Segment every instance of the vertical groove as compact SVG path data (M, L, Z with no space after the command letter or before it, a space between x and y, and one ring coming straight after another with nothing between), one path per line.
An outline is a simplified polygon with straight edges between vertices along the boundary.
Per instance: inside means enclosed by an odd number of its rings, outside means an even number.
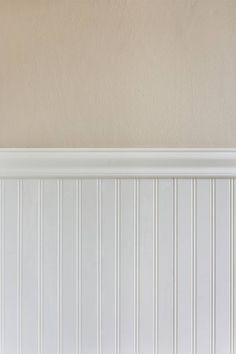
M174 178L173 189L173 353L176 354L178 353L178 239L177 230L178 226L177 222L178 206L178 183L176 178Z
M62 196L63 184L62 180L58 180L57 185L58 209L57 207L57 266L58 272L57 287L57 291L58 321L58 326L57 330L58 342L58 354L62 354L62 294L62 271L63 267L62 260L62 206Z
M210 335L210 352L211 354L215 354L215 180L211 178L211 186L210 190L211 206L210 210L211 226L211 253L210 257L211 269L211 284L210 289L211 287L210 302L211 309L210 328L211 328Z
M235 331L234 325L235 327L234 320L234 306L235 308L234 299L234 180L233 177L230 181L230 354L234 354L234 329Z
M158 263L159 256L159 248L158 221L158 188L159 184L158 183L158 179L154 179L153 182L153 311L153 332L154 330L153 337L153 352L154 354L158 354L159 350L158 349L158 332L159 334L158 325L158 293L159 271Z
M197 318L197 272L197 243L196 236L197 238L196 229L196 214L197 210L196 205L196 201L197 183L195 178L193 179L192 180L192 354L196 354L197 350L196 344Z
M23 242L22 221L23 216L22 213L23 213L22 208L22 180L18 180L17 183L17 205L18 203L17 212L17 354L21 354L22 352L22 255Z
M120 352L120 299L119 295L120 281L120 180L116 178L115 183L115 354L119 354Z
M39 180L38 189L38 353L41 354L43 353L43 180Z
M101 354L102 350L102 335L101 337L102 329L102 226L101 222L102 202L102 195L101 191L102 187L102 183L101 179L98 179L97 182L97 354Z
M135 329L134 334L134 353L137 354L139 353L139 180L135 178L134 185L134 327Z
M81 269L81 238L82 232L81 223L82 219L81 214L82 210L81 208L82 204L81 193L81 180L76 180L76 352L77 354L81 354L81 312L82 308L81 303Z
M1 316L0 319L1 323L0 340L0 349L2 354L5 352L4 343L4 338L5 316L4 310L5 292L5 279L4 275L5 263L5 241L4 220L4 202L5 198L4 191L4 180L1 180L0 183L0 218L1 220L0 225L1 229L0 230L1 234L0 247L1 252L0 273L0 312Z

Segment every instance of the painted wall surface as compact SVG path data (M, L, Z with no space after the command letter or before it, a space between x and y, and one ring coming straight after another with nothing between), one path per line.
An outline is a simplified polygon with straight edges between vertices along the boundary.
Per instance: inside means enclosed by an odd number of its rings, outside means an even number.
M0 0L0 147L186 147L236 147L236 0L47 0L33 1L27 0Z
M153 354L195 354L231 354L235 353L235 277L236 271L234 234L236 189L234 179L221 179L84 179L80 180L32 179L17 180L13 179L0 179L0 352L6 354L20 353L111 354Z

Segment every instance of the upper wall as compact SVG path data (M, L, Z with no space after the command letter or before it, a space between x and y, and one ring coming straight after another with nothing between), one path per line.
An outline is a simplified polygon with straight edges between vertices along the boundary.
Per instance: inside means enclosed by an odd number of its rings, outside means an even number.
M38 1L24 0L0 0L0 147L192 147L236 147L236 0L56 0L42 0Z

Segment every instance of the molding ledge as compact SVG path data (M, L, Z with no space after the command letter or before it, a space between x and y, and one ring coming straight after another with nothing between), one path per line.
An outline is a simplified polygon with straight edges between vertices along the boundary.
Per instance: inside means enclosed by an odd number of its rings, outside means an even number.
M236 149L0 149L0 178L62 178L91 177L158 177L236 177Z

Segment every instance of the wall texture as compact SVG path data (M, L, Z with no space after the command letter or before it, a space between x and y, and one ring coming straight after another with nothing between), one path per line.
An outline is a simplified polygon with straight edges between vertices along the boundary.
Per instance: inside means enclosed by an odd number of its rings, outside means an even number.
M31 1L27 0L0 0L0 147L147 147L151 146L180 147L236 147L236 0L56 0Z
M233 226L236 220L236 210L233 200L236 200L236 185L233 179L153 179L106 179L100 180L85 178L81 180L66 179L62 180L46 179L0 180L0 352L6 354L70 353L89 354L99 353L106 354L153 354L208 354L212 352L218 354L235 354L235 279L236 269Z

